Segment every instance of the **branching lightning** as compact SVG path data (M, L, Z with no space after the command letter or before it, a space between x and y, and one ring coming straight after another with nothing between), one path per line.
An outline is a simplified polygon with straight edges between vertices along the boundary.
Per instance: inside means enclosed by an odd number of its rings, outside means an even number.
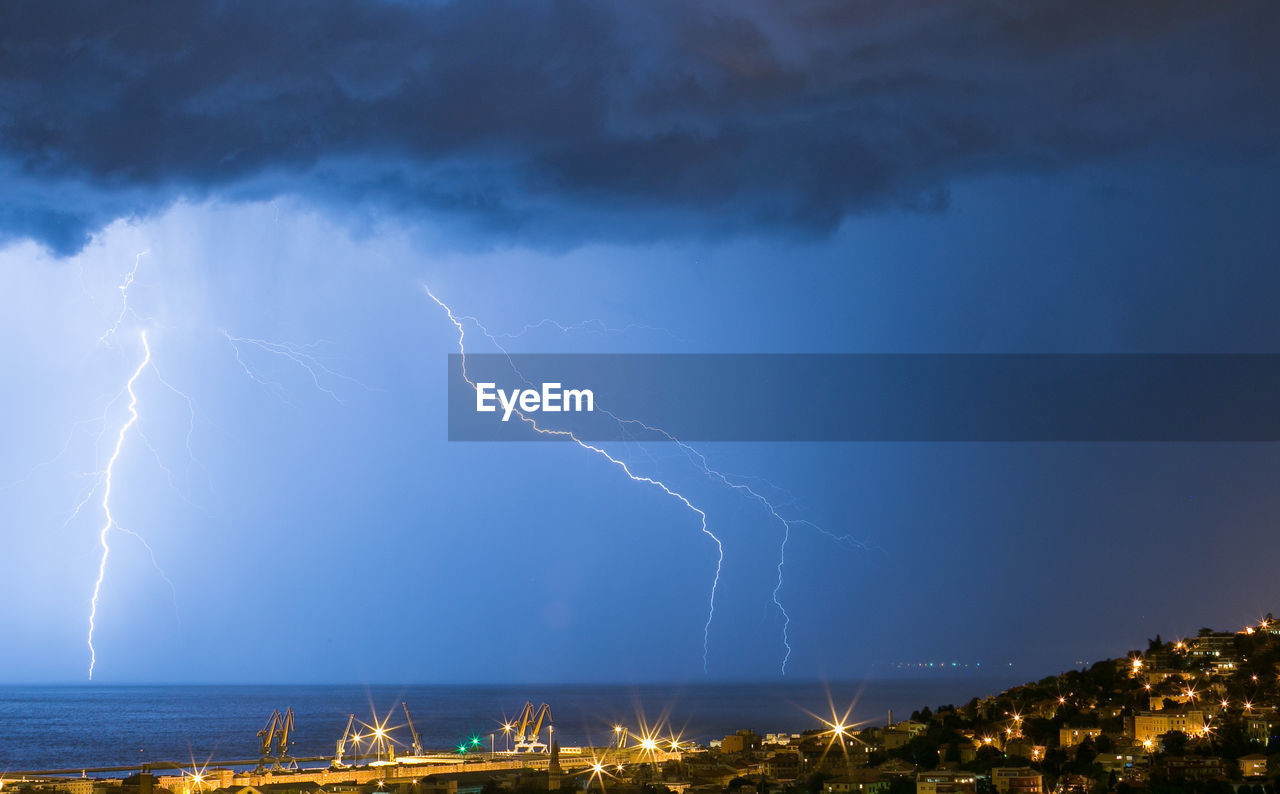
M97 578L94 585L89 618L89 628L87 642L90 653L88 676L91 681L96 663L96 650L93 642L100 594L106 571L106 567L110 552L109 536L112 528L117 526L111 511L110 501L113 483L114 466L119 458L129 431L137 422L139 417L135 387L136 382L151 360L151 351L145 331L140 334L145 356L127 381L125 388L129 396L128 417L118 432L114 448L105 468L103 478L103 493L101 504L106 519L99 533L99 542L102 550Z
M203 470L205 465L193 454L192 438L195 432L197 414L194 400L186 393L176 387L162 375L154 361L150 367L153 374L159 383L172 393L184 401L188 410L188 424L184 440L188 461L186 476L186 487L189 492L191 487L190 478L191 463ZM187 498L188 504L191 500Z
M112 549L111 538L114 531L130 536L144 548L152 566L170 590L177 612L177 592L174 583L161 566L155 550L139 532L121 525L113 509L112 498L115 487L116 467L130 435L135 435L150 451L176 491L189 501L174 482L172 472L161 458L158 450L142 430L138 388L140 379L149 369L162 385L186 401L190 419L186 440L189 455L196 414L193 401L161 376L153 359L153 352L146 330L138 332L143 355L121 388L107 400L99 418L77 422L63 447L52 460L61 457L68 449L71 439L82 425L96 422L101 427L94 447L98 450L109 431L109 420L113 407L127 395L127 415L117 430L106 463L87 475L93 477L93 482L62 525L67 527L97 495L102 510L103 522L98 533L99 563L90 601L86 642L90 654L88 677L92 681L97 661L95 638L98 627L98 613ZM113 346L127 318L143 321L130 303L130 288L135 282L142 259L148 251L136 254L134 264L117 287L120 293L120 308L113 322L99 338L101 344Z
M318 343L306 345L297 345L263 339L234 336L224 329L218 331L232 347L238 364L249 378L272 391L286 401L284 386L259 374L244 358L242 346L250 346L275 356L286 359L304 371L310 378L316 389L325 394L341 405L345 405L345 401L333 390L322 382L322 375L346 381L368 391L377 391L356 379L333 370L317 357L312 351Z
M660 327L636 323L629 323L621 327L612 327L601 319L593 318L573 323L566 324L551 318L544 318L534 323L527 324L515 332L486 334L494 339L517 339L532 331L545 327L554 328L563 334L569 334L575 332L583 332L607 335L625 334L631 331L645 331L662 334L674 338L674 334L668 329Z
M186 402L189 418L185 441L191 464L199 464L191 450L197 409L189 396L166 380L158 369L146 331L140 331L142 356L120 390L108 400L101 417L76 423L66 441L52 459L36 466L46 466L64 456L81 424L100 423L98 450L105 449L105 437L114 430L114 443L104 466L95 465L94 481L66 520L66 526L96 500L101 507L103 522L98 533L100 559L90 601L87 643L90 654L88 676L92 681L97 663L95 640L98 629L99 611L115 531L132 537L143 546L157 572L177 599L175 585L160 566L155 551L142 535L120 524L112 504L116 466L131 434L150 451L176 491L175 478L144 431L138 389L142 377L149 369L160 384ZM780 526L781 535L771 601L782 621L782 674L786 674L792 652L790 632L791 617L784 603L786 554L795 528L806 527L838 543L862 549L873 548L851 536L835 534L810 521L786 517L776 493L755 484L757 479L713 469L706 455L663 429L601 409L621 426L633 426L676 445L698 471L714 482L756 502ZM340 404L347 404L335 388L338 379L373 392L377 390L335 370L323 361L320 343L301 345L236 335L219 328L245 375L287 401L287 389L256 365L264 354L285 360L286 367L297 367L318 391ZM720 537L712 531L707 511L663 479L638 473L629 455L614 453L578 437L572 431L543 427L529 414L515 410L517 418L539 434L560 437L616 466L630 481L656 488L697 516L699 531L715 543L716 559L703 630L703 669L709 669L710 630L714 621L725 550ZM425 292L457 329L463 379L474 390L478 386L467 373L466 333L474 328L507 357L514 372L525 379L501 341L518 339L541 328L562 333L619 334L640 330L675 336L665 328L632 323L616 328L597 318L567 324L547 317L508 333L493 333L474 316L457 314L424 284ZM142 320L129 299L146 251L141 251L117 287L120 294L119 311L98 341L114 347L133 320ZM108 421L116 405L127 396L127 415L117 428ZM639 449L658 465L642 444ZM190 487L190 463L187 469L187 491Z
M692 503L688 498L659 480L634 473L628 465L602 448L585 442L569 431L544 428L538 425L536 421L517 409L516 415L537 433L565 438L616 466L632 481L649 485L661 490L667 495L677 500L698 516L701 532L711 538L717 549L717 561L709 601L707 619L704 625L703 658L704 671L708 670L710 628L714 618L716 597L724 558L724 549L721 540L710 530L706 512ZM471 317L459 317L424 284L425 293L447 314L450 321L458 330L458 345L461 357L461 374L467 384L476 389L476 383L469 378L466 366L465 332L464 319L473 321L490 340L494 337Z
M794 526L806 526L839 543L866 550L872 546L849 535L838 535L827 530L814 522L803 519L789 519L783 516L773 501L743 482L735 482L743 478L734 476L711 467L705 455L690 445L664 430L633 419L623 419L604 409L606 414L622 425L631 424L640 426L648 432L658 434L681 449L691 461L709 478L755 502L768 512L782 527L782 537L779 549L776 584L771 594L773 602L783 620L782 641L785 650L780 672L785 675L792 650L789 633L790 616L781 599L781 594L784 587L784 571L787 547Z
M782 620L781 638L784 649L779 671L785 676L793 649L790 643L790 615L783 602L782 595L785 585L786 550L794 527L801 526L809 528L842 545L865 550L874 547L850 535L838 535L809 520L784 517L775 502L742 481L753 478L729 474L711 467L705 454L663 429L638 420L622 418L607 410L600 409L622 427L633 425L676 445L706 477L758 504L781 526L782 534L776 568L777 575L771 594L772 603ZM516 365L512 355L498 340L517 338L534 329L551 325L565 334L576 329L591 328L620 332L632 328L659 330L670 335L668 330L633 324L621 329L611 329L602 321L593 319L570 325L548 318L525 326L517 332L501 334L491 332L476 317L469 315L456 316L427 288L427 294L448 313L451 320L459 330L464 379L475 389L475 384L465 376L465 352L462 348L463 322L470 322L505 356L511 369L528 386L533 386ZM553 431L540 428L531 420L521 414L522 419L540 433L563 435L584 447L598 452L622 467L632 479L653 482L647 478L640 478L618 460L598 449L585 443L566 431ZM706 514L684 501L702 516L705 532ZM713 616L715 591L713 587L711 612ZM720 568L718 564L716 579L718 585ZM708 618L707 633L712 621ZM706 665L704 641L704 670ZM723 547L719 561L723 561Z
M115 321L102 335L99 339L100 342L105 342L116 333L126 316L132 313L129 303L129 290L135 280L142 256L149 254L148 249L136 254L134 266L126 275L123 281L117 288L121 294L121 309Z

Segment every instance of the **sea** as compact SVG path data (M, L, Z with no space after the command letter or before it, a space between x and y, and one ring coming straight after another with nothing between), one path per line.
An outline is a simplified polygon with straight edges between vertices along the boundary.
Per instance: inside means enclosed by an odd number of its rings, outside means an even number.
M642 728L702 743L748 728L758 733L793 733L822 727L822 719L883 724L892 708L895 719L904 719L914 710L996 693L1019 682L968 676L804 683L591 685L235 686L0 686L0 777L24 771L91 768L166 762L194 764L257 758L259 733L275 710L293 709L295 717L294 758L331 756L350 715L366 725L384 721L403 749L411 743L402 704L406 704L425 748L443 750L478 739L483 750L508 748L502 722L518 715L526 701L549 704L557 741L565 747L609 744L615 725L626 725L633 735Z

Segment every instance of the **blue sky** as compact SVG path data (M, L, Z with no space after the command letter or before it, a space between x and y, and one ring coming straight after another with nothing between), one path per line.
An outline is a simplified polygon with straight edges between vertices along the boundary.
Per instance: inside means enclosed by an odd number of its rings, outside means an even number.
M703 631L717 552L687 508L570 445L446 442L446 355L457 350L457 331L421 287L501 333L539 322L599 320L626 333L533 329L511 345L527 352L1280 352L1276 296L1275 9L1266 5L1026 9L1019 5L695 5L641 12L625 4L319 4L302 16L288 6L193 5L126 22L107 7L71 16L20 3L7 8L0 57L0 295L8 389L0 390L0 592L3 681L82 681L102 510L94 499L67 519L94 485L128 411L119 393L149 339L154 365L138 377L139 420L113 472L112 515L148 540L172 590L135 537L113 530L95 632L96 681L462 682L767 678L780 675L783 619L773 602L781 529L760 507L706 480L669 446L617 451L703 508L726 551L703 672ZM703 449L722 470L762 478L787 515L866 542L853 549L801 528L789 542L784 584L793 677L856 677L887 661L945 660L1016 666L1032 676L1204 625L1240 623L1273 608L1269 576L1280 454L1270 445L719 444ZM323 364L315 378L300 365L224 334L295 345ZM137 262L124 320L119 287Z

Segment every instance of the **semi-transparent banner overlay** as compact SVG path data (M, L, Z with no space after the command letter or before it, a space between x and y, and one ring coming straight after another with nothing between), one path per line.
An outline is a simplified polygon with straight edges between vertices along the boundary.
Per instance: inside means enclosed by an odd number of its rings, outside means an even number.
M449 356L449 439L458 441L569 440L598 441L758 441L1147 442L1280 441L1280 355L916 355L526 354L474 354L462 355Z

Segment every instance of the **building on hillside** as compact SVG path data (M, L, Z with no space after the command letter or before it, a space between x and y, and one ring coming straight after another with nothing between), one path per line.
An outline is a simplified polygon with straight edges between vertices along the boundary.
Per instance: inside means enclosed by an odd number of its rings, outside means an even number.
M968 741L961 741L954 743L945 743L939 746L939 757L946 761L951 761L966 764L975 760L977 749L973 743Z
M1155 742L1160 736L1173 731L1179 731L1190 736L1203 734L1205 725L1204 712L1197 710L1179 711L1163 710L1158 712L1141 712L1126 718L1126 734L1139 743Z
M1187 658L1196 666L1217 673L1233 673L1241 658L1236 647L1236 635L1232 633L1211 633L1186 640L1185 645Z
M1226 778L1226 768L1222 760L1216 757L1183 756L1164 758L1163 767L1171 780L1179 782L1199 782Z
M1243 721L1246 737L1251 740L1265 746L1272 740L1273 734L1271 723L1266 718L1254 716L1246 716Z
M1243 776L1247 778L1252 777L1266 777L1267 773L1267 756L1260 754L1251 754L1242 757L1238 760Z
M798 752L788 750L773 753L762 763L762 770L766 777L774 781L789 780L794 780L800 777L802 768L801 758Z
M886 794L891 786L890 781L880 775L874 770L856 770L848 774L829 779L825 783L825 794Z
M1102 733L1101 728L1091 727L1062 727L1059 732L1059 743L1061 747L1066 748L1072 747L1080 744L1087 740L1096 740Z
M727 754L734 754L758 750L762 743L761 737L750 730L741 730L734 734L726 737L721 741L721 752Z
M881 742L885 749L893 749L904 746L917 736L925 732L927 726L914 720L907 720L887 727L882 731Z
M879 765L876 769L879 774L887 778L907 778L915 774L915 765L897 758L891 758Z
M976 776L970 772L946 770L936 770L927 772L919 772L916 777L916 794L958 794L965 793L972 794L976 792Z
M994 788L1001 794L1040 794L1043 790L1043 778L1040 773L1028 767L996 767L991 770L991 778Z

